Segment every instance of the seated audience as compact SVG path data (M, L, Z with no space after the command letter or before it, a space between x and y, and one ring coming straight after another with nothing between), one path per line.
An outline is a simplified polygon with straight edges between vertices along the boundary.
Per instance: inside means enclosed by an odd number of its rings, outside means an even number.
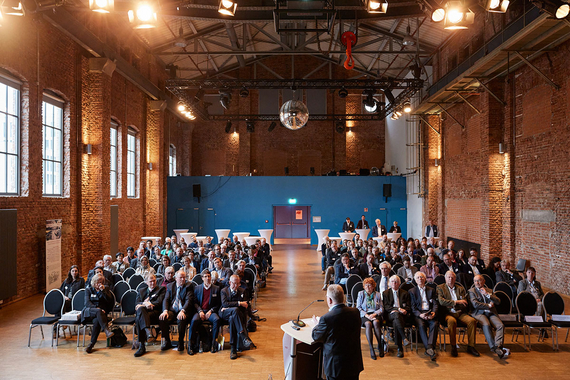
M463 268L468 265L468 257L466 257L465 250L461 249L459 249L457 254L456 263L457 264L459 269L458 273L464 273Z
M223 265L224 267L229 268L232 273L236 270L239 259L236 256L236 254L234 250L230 250L228 254L228 258L224 260Z
M215 255L215 251L211 251L207 253L207 258L204 258L201 263L201 271L205 270L203 269L208 269L210 272L214 270L215 266L214 261Z
M79 274L79 270L77 265L72 265L69 271L66 279L65 279L60 287L60 291L64 294L65 299L64 312L69 312L71 309L71 301L76 292L81 289L85 288L85 280Z
M142 276L144 278L145 278L150 274L156 275L155 274L155 269L151 267L149 263L149 259L145 256L144 255L140 258L140 262L139 265L136 269L135 273Z
M379 288L380 293L382 298L385 290L389 289L389 278L391 270L391 265L388 261L384 261L379 266L381 274Z
M390 276L389 284L390 288L384 291L383 296L383 302L384 312L386 316L386 320L391 323L394 330L394 340L398 348L397 355L398 359L404 357L403 345L405 322L409 316L411 311L410 306L410 300L408 292L400 288L400 278L396 275Z
M477 257L475 255L471 255L468 260L468 264L463 267L463 273L465 273L473 276L485 274L484 268L479 265Z
M347 253L342 255L341 261L341 265L335 265L335 284L342 285L346 293L346 287L345 287L347 280L351 273L352 268L350 265L350 259Z
M406 255L403 259L403 266L397 270L397 275L403 278L406 282L410 282L414 279L414 275L418 270L416 267L411 265L411 261L410 257Z
M447 253L443 255L443 263L439 264L439 273L443 273L441 274L447 273L447 271L452 271L457 275L458 272L459 274L459 266L455 263L454 263L452 258L449 253L448 255Z
M135 328L138 335L137 342L139 346L134 356L139 357L146 353L146 344L147 340L154 341L155 337L153 337L150 326L158 324L160 314L162 313L162 306L166 291L165 287L159 286L156 282L156 275L153 273L149 273L145 280L148 286L139 289L136 300L136 307ZM167 335L168 331L162 333Z
M112 273L112 274L116 273L116 268L113 264L112 258L111 255L104 255L103 260L104 266L103 264L103 269Z
M221 304L220 288L212 284L210 271L206 270L201 274L203 283L194 288L194 307L196 311L192 319L189 335L189 345L187 351L189 355L194 355L198 350L199 342L196 341L198 330L204 320L212 323L211 340L211 353L217 352L217 341L220 324L220 320L218 314Z
M364 327L370 350L370 355L373 360L376 360L376 356L373 343L374 343L374 335L378 343L379 356L384 358L384 342L381 328L382 330L383 303L380 293L375 291L376 287L376 282L370 277L364 279L363 284L364 290L359 291L356 306L360 313L362 323L362 327Z
M424 273L426 277L426 281L429 282L433 282L435 278L440 272L439 273L439 268L435 263L434 259L432 256L428 256L426 262L426 264L420 268L420 272Z
M221 290L221 307L219 317L224 321L230 325L230 359L234 360L238 358L237 353L242 344L251 345L246 327L247 310L249 306L245 292L240 286L240 279L238 275L232 275L230 279L230 286Z
M184 252L183 248L179 246L179 247L176 248L175 253L171 259L171 262L172 264L179 263L182 265L182 261L184 256Z
M89 344L85 349L88 354L92 353L101 330L103 330L107 339L114 335L110 328L107 314L113 310L114 304L114 296L105 284L105 277L100 273L96 273L91 280L91 286L86 289L85 294L85 305L81 313L82 324L93 322L91 334L91 340Z
M116 261L112 264L116 267L115 268L116 273L118 273L122 274L127 267L128 269L129 265L128 260L125 260L124 254L121 252L117 252L116 255Z
M197 273L196 269L192 264L192 260L190 256L185 256L183 260L184 267L183 265L182 270L186 273L186 278L187 282L193 281L192 280Z
M156 274L159 275L163 276L165 275L165 271L167 267L171 266L171 261L169 256L162 256L161 264L159 265L157 271L156 269Z
M476 248L472 247L471 247L469 251L470 256L474 256L473 255L477 257L477 264L482 268L485 270L486 268L486 266L483 260L481 259L480 258L479 253ZM490 277L493 278L495 277Z
M335 270L335 263L340 260L341 254L334 240L331 248L327 251L327 255L325 277L324 281L323 290L326 290L332 276L334 276Z
M170 325L176 323L178 327L178 342L177 351L184 351L184 339L187 326L195 313L194 304L194 288L192 283L187 284L186 279L186 274L183 270L179 270L175 276L175 282L171 283L167 285L162 307L163 311L159 316L159 324L162 334L161 351L165 351L172 348L169 331Z
M442 252L442 261L443 259L443 255L448 254L452 259L456 257L457 256L457 252L454 250L455 244L453 240L449 240L447 247L448 248L443 249Z
M501 265L501 259L498 257L492 257L487 268L487 273L491 278L492 279L496 279L496 271L500 271Z
M88 273L88 277L86 283L86 287L89 287L91 285L91 281L94 275L98 273L102 274L104 276L105 280L105 286L112 288L114 284L113 281L112 277L112 273L103 269L103 260L98 260L96 263L95 268L89 271Z
M366 256L366 262L361 264L358 268L358 274L364 279L375 275L379 275L380 271L378 267L376 266L375 262L376 258L373 254L369 254L367 255Z
M516 295L517 293L517 288L519 281L523 279L516 273L513 273L510 269L510 260L501 260L501 270L495 272L496 283L501 282L505 282L513 288L513 294Z
M162 280L159 285L163 287L166 287L171 284L175 282L175 271L174 267L170 266L165 269L164 276Z
M457 346L456 332L458 320L467 325L467 331L468 343L467 352L475 356L481 356L475 348L476 320L469 315L469 305L468 296L465 290L462 286L456 286L456 273L450 270L445 275L446 283L437 286L437 293L441 316L447 326L450 339L451 351L451 357L458 357Z
M469 291L469 298L473 308L471 316L476 319L481 326L490 349L501 359L505 356L506 352L503 348L504 326L498 315L495 304L500 304L500 299L492 293L494 292L485 286L485 278L481 275L474 276L474 286ZM493 328L495 332L493 335Z
M525 291L530 292L534 296L537 301L538 306L537 310L536 315L542 315L543 308L542 303L542 299L544 295L540 282L536 280L536 272L535 268L531 266L526 271L526 278L518 282L518 293Z
M420 333L420 336L425 349L425 355L430 357L432 361L436 360L435 348L439 326L438 315L438 309L439 305L437 298L436 289L426 286L426 275L421 272L417 272L413 275L418 286L411 289L409 292L411 299L411 309L415 319L416 325Z
M217 272L217 280L214 285L217 285L221 288L228 286L230 277L232 273L229 268L224 267L222 261L222 259L218 257L217 256L214 260L214 264L215 266L213 272Z

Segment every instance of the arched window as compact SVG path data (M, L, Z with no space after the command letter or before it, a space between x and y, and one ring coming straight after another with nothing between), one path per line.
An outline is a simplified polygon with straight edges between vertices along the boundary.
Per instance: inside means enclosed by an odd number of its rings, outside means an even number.
M20 161L19 157L20 137L20 91L21 83L16 79L0 71L0 195L19 195L19 183Z

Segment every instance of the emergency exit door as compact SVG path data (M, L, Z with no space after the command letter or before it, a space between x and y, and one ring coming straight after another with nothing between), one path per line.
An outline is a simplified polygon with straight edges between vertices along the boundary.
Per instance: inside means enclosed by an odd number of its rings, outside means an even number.
M275 238L309 238L310 220L310 206L274 206L274 222Z

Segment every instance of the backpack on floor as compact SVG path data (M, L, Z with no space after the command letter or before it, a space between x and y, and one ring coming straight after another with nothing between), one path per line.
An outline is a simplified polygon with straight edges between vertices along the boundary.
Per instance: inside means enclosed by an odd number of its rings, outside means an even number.
M127 338L123 331L120 327L115 327L111 330L114 334L110 339L110 346L113 347L119 348L124 346L127 342Z

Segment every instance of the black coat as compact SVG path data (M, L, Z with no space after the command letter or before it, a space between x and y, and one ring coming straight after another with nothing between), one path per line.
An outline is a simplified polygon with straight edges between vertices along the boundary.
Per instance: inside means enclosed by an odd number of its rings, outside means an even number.
M218 312L221 306L221 301L220 288L215 285L211 285L210 290L210 299L208 309L202 309L203 296L204 292L204 284L200 284L199 286L195 287L194 292L194 296L195 308L198 312L202 311L206 313L211 310L213 314Z
M331 377L337 379L341 379L349 377L356 377L364 369L361 350L361 320L359 310L342 304L335 307L330 311L321 317L319 322L312 331L312 337L314 341L323 343L323 359L324 371L327 377Z
M180 291L181 307L185 311L186 315L191 315L195 313L194 306L194 287L193 282L189 284L183 285ZM163 310L174 311L173 307L177 291L177 286L176 282L172 282L166 286L166 292L164 296L162 308Z
M97 308L104 310L107 314L113 310L115 298L107 286L101 291L96 291L93 287L88 287L85 291L85 304L84 308L81 313L82 321L90 317L90 309Z

